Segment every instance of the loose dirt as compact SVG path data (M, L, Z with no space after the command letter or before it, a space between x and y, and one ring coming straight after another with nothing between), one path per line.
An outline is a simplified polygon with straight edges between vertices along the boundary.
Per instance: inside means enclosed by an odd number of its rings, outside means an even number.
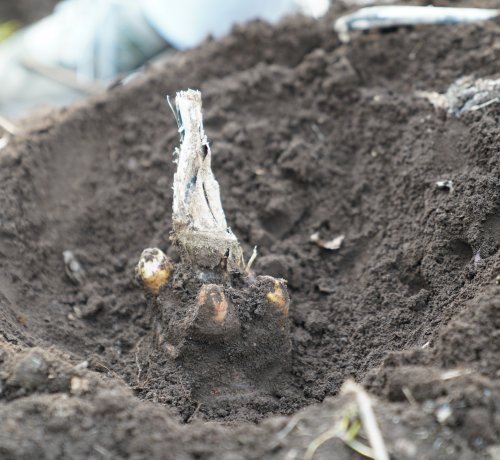
M499 104L453 118L415 95L415 91L444 91L456 78L470 74L487 78L500 74L500 20L468 26L426 27L355 35L350 43L341 45L331 27L332 14L320 22L295 17L274 28L259 22L235 29L229 37L174 56L165 65L125 85L117 85L102 97L30 122L28 131L0 152L0 458L127 458L300 459L315 438L352 412L353 396L338 393L348 378L361 382L373 395L376 415L392 459L499 459L500 411L499 357L500 349L500 293ZM151 313L133 271L143 248L158 246L175 261L178 256L169 243L174 148L178 143L177 125L164 96L189 87L203 91L205 129L212 142L213 168L220 185L227 219L248 257L256 244L259 249L255 272L288 279L293 359L280 393L244 399L220 398L209 404L182 377L182 369L150 347ZM320 446L313 458L363 458L337 437ZM85 282L77 286L66 274L62 253L71 250L85 271ZM315 231L326 240L345 234L340 250L329 251L309 242ZM436 181L452 180L452 190L440 190Z
M51 13L55 6L60 0L5 0L0 3L0 22L11 20L19 21L23 25L27 25L46 16Z

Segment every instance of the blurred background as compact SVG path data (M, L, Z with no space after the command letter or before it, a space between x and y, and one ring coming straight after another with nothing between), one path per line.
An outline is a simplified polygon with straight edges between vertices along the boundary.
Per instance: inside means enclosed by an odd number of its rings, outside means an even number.
M226 35L235 24L257 19L276 22L288 14L301 13L317 17L326 13L330 0L185 0L181 1L161 0L12 0L1 0L0 8L0 119L4 128L9 128L9 123L40 109L63 105L101 92L108 86L132 77L150 63L167 58L173 53L194 47L210 36L216 38Z

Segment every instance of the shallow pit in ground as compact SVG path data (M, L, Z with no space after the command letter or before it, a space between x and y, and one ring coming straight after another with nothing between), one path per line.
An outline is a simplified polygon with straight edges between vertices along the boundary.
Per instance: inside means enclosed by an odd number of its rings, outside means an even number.
M29 133L1 152L0 185L0 332L5 342L21 348L39 346L100 375L111 388L127 386L136 398L120 401L142 414L144 400L165 409L178 421L223 420L242 430L243 422L288 414L337 394L347 378L364 382L384 400L389 414L391 401L403 402L401 388L423 381L414 391L417 403L446 394L432 390L440 370L458 366L470 367L491 393L496 372L494 342L477 339L498 333L495 277L498 273L498 105L456 119L434 109L428 102L415 96L415 90L445 90L454 79L475 71L484 77L500 71L496 43L500 36L499 24L419 29L360 35L348 45L340 45L327 20L316 23L297 17L275 28L259 23L236 29L230 37L172 58L168 65L100 98L44 120L33 120ZM290 309L293 347L288 389L277 396L263 395L243 404L205 405L193 399L188 383L180 379L177 367L147 347L151 319L141 289L134 280L134 268L143 248L157 246L176 259L169 245L173 148L178 144L176 123L163 97L189 87L200 88L204 99L205 129L211 141L214 171L221 186L228 221L249 256L254 245L259 247L256 272L287 278L292 302ZM86 283L76 287L65 274L62 251L71 249L86 271ZM496 434L463 442L454 427L443 445L484 452ZM9 415L9 401L62 391L66 382L53 388L35 385L26 392L7 391L3 409ZM216 438L234 436L207 426L200 428L209 455L217 455ZM325 239L346 235L340 250L329 251L309 242L316 231ZM262 434L259 427L248 435L240 454L252 459L250 453ZM453 180L453 191L436 188L438 180ZM467 336L475 349L457 345ZM177 446L175 439L166 438L158 444ZM142 419L132 416L131 424L137 431ZM490 418L493 406L481 403ZM71 392L76 399L90 390ZM269 421L270 433L281 427ZM111 440L105 451L117 452ZM89 412L100 402L91 398ZM456 426L474 426L459 419ZM19 388L18 380L10 380L12 388ZM45 430L35 423L29 430Z

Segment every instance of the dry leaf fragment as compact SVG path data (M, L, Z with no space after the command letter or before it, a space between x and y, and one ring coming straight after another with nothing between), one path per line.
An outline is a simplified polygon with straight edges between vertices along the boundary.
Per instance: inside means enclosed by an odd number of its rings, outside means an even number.
M441 190L445 190L452 191L453 187L453 181L451 180L441 180L436 182L436 187Z
M319 232L314 232L310 237L310 241L314 243L320 247L329 250L338 250L341 246L345 238L345 235L340 235L331 240L324 240L320 237Z

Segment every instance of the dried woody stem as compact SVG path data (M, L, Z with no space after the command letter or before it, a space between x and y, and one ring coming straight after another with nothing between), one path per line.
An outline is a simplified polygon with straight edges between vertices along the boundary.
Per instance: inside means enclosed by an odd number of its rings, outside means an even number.
M178 92L176 98L176 114L181 140L181 146L173 152L177 163L177 171L174 178L173 213L173 230L170 239L182 250L182 259L199 268L214 268L227 261L227 271L243 271L243 262L242 251L236 237L227 225L220 197L220 189L211 169L211 153L208 141L203 128L201 92L193 90Z

